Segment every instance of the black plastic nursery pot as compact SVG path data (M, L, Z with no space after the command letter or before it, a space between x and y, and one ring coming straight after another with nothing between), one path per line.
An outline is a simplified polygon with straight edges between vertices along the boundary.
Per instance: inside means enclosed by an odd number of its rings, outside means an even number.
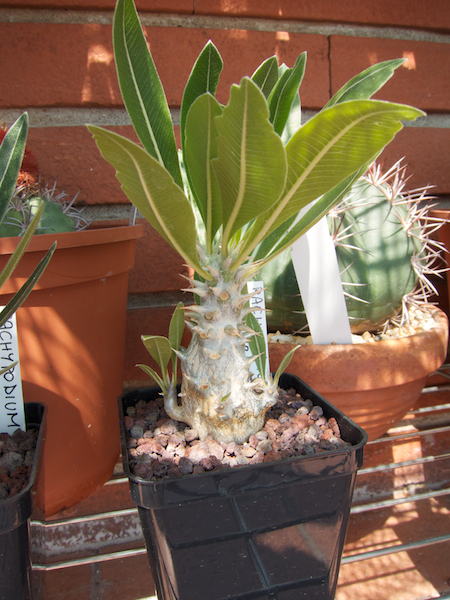
M159 392L156 388L129 392L119 397L122 449L124 469L130 481L131 495L138 508L154 580L159 600L294 600L307 599L333 600L335 592L357 471L362 463L366 433L299 378L285 373L279 382L283 389L294 387L303 397L322 407L326 418L336 417L343 438L353 447L337 451L329 451L282 460L156 481L147 481L131 474L127 453L127 443L123 420L126 409L143 399L147 401L156 398Z
M29 530L29 519L32 513L33 501L33 489L37 476L44 443L47 408L43 403L25 403L25 417L27 428L39 428L39 432L30 477L27 485L19 494L0 502L0 600L31 600L31 568Z

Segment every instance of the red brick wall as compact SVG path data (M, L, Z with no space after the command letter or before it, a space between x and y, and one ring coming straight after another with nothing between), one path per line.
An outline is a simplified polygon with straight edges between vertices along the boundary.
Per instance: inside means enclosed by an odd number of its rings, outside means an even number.
M376 3L362 0L352 2L288 0L137 0L150 46L175 115L186 79L196 57L206 41L211 37L223 56L225 63L219 95L225 102L229 85L245 74L251 74L264 58L274 54L291 66L299 52L308 51L307 73L302 88L302 103L305 110L317 110L349 78L375 62L404 56L408 60L378 96L384 99L412 104L427 111L428 116L424 123L403 130L383 155L388 166L404 155L414 186L435 185L434 192L445 199L450 192L450 5L447 0L422 1L416 0L380 0ZM25 109L30 112L29 142L39 161L43 179L58 179L58 186L73 194L80 190L79 200L101 218L127 218L129 208L110 167L101 159L84 125L89 122L108 126L127 135L132 135L121 102L112 55L111 28L114 0L0 0L0 121L9 124ZM124 374L125 381L143 378L135 363L148 360L139 339L141 333L166 334L168 320L184 281L178 275L184 268L180 260L147 226L145 237L137 243L136 267L130 275L127 356Z

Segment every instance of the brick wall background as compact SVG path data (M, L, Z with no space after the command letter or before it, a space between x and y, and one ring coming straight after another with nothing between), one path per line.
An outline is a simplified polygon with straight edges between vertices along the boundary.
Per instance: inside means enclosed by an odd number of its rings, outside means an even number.
M302 87L302 102L304 111L313 111L323 106L333 93L352 76L376 62L402 56L408 59L379 95L384 99L412 104L426 111L428 116L401 131L383 155L387 167L404 156L414 187L431 184L443 204L450 196L450 3L446 0L379 0L375 3L366 0L313 2L304 0L137 0L137 6L176 122L183 88L194 61L206 41L211 38L223 56L225 64L219 95L224 102L229 85L252 72L268 56L275 54L291 67L300 51L308 51L307 71ZM44 181L57 179L59 188L73 194L80 190L79 203L85 205L88 218L127 220L131 210L115 179L113 171L101 158L84 124L89 123L106 126L127 136L132 136L127 116L122 105L113 62L111 35L114 0L0 0L0 121L10 125L25 109L30 113L29 143L39 162ZM139 341L142 333L166 334L173 307L181 296L183 264L147 225L145 235L137 244L136 266L130 276L127 345L123 380L128 384L145 376L134 365L148 358Z

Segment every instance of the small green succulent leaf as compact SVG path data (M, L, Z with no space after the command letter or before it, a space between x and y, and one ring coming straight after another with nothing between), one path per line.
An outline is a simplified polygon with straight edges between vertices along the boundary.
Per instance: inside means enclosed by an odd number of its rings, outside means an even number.
M156 336L142 335L141 339L146 349L158 365L161 371L163 381L165 386L169 386L167 368L172 355L172 349L171 344L168 338L161 336Z
M166 370L171 357L172 347L169 339L163 336L158 336L142 335L141 339L145 347L152 357L155 360L162 370Z
M180 348L185 325L184 303L179 302L172 316L169 327L169 339L172 349L178 351Z
M221 72L223 68L223 61L215 45L209 40L198 57L192 70L184 90L183 95L180 112L180 129L183 154L185 150L185 133L187 116L192 105L198 97L206 93L210 93L214 97L218 85Z
M232 85L229 102L220 116L216 117L218 158L213 160L213 166L219 183L222 201L223 221L224 225L222 251L225 255L228 250L228 244L233 235L242 227L267 210L277 201L284 189L287 165L284 147L280 138L274 131L269 119L269 113L266 100L258 86L245 76L239 86Z
M2 221L8 208L8 204L16 186L19 173L25 149L28 129L28 114L25 112L13 123L6 133L0 146L0 224Z
M256 334L249 338L248 342L253 357L256 357L256 365L262 379L264 379L266 372L266 347L264 335L260 325L253 313L249 313L246 317L246 325L252 329Z
M285 69L271 93L268 101L270 112L270 120L273 124L275 131L281 135L288 120L292 104L296 95L298 95L298 91L304 75L306 66L306 51L297 58L294 67Z
M127 139L117 134L96 126L88 126L103 156L116 170L116 176L122 185L123 191L140 212L160 234L184 259L191 266L206 279L210 279L210 274L205 272L199 264L196 245L196 229L195 218L190 202L164 167L141 147Z
M44 272L56 248L56 242L54 242L52 246L38 264L30 276L1 312L0 315L0 326L4 324L26 299Z
M137 364L136 366L142 369L146 375L153 379L160 388L163 393L163 394L167 394L168 385L165 384L163 380L152 368L147 365L143 364Z
M341 88L333 96L325 106L324 109L341 102L352 100L361 100L371 98L393 75L395 70L405 62L405 59L394 59L373 65L350 80Z
M222 215L220 191L216 176L212 166L212 160L217 157L217 131L214 119L222 113L222 107L209 92L198 97L191 106L186 123L185 160L193 194L205 226L207 248L210 253L212 242L216 233L222 224Z
M256 70L253 74L251 78L259 87L266 98L268 98L279 78L278 61L276 56L272 56L264 61Z
M276 372L273 380L274 384L274 387L278 387L278 383L281 375L288 367L290 363L295 352L300 346L296 346L290 350L283 358L280 363Z
M184 303L179 302L172 316L169 327L169 340L172 350L171 354L173 379L173 386L176 387L177 381L178 358L177 353L180 349L185 324Z
M114 14L113 35L114 52L118 79L124 103L137 134L147 152L161 164L165 166L178 186L182 187L182 179L179 165L176 145L170 113L162 85L152 57L149 51L133 0L118 0Z

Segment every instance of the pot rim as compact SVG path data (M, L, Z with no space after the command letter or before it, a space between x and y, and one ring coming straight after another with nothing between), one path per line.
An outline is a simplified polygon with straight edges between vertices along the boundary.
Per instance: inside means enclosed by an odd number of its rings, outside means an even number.
M118 225L112 222L111 226L93 227L88 229L70 232L58 233L41 234L33 236L27 248L27 252L42 251L46 251L50 248L54 241L57 241L57 249L96 245L119 241L123 241L140 238L143 234L143 225ZM12 254L18 245L21 238L17 237L0 238L0 255Z

